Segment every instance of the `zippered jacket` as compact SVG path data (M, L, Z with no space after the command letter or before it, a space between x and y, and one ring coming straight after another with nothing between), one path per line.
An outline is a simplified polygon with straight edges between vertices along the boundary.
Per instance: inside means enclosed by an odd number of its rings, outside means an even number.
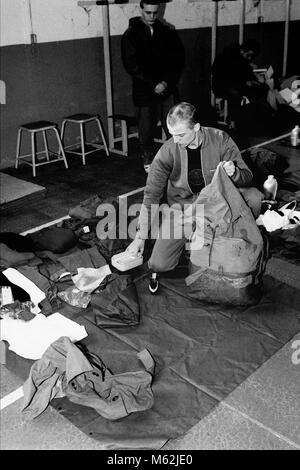
M148 221L151 205L160 203L165 190L167 188L167 199L169 206L177 204L181 207L194 201L198 196L198 194L193 194L188 183L188 157L187 150L182 147L171 138L163 144L153 160L144 192L143 204L141 208L138 226L139 225L140 237L146 239L148 235ZM230 136L225 132L216 128L206 127L202 127L199 131L202 135L202 143L199 149L199 156L205 185L208 185L212 180L215 171L219 163L223 161L234 161L236 169L234 175L230 178L237 187L246 187L250 185L253 177L252 173L242 158L241 154L237 146Z

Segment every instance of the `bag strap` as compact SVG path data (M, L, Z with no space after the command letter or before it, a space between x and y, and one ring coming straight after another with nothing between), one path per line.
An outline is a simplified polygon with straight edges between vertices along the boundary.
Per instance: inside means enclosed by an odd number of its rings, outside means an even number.
M265 271L267 262L269 258L269 239L267 235L262 231L261 230L261 234L263 241L263 248L261 253L259 265L255 274L255 278L258 274L259 280L260 280L262 276Z
M208 256L208 266L212 265L211 264L211 255L214 241L216 233L216 230L218 226L219 225L215 226L213 230L211 242Z

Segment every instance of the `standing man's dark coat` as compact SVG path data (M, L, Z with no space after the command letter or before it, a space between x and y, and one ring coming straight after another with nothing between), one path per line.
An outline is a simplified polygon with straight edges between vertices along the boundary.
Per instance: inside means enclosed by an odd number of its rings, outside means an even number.
M173 93L182 71L184 65L185 55L183 46L175 30L158 20L156 20L153 26L153 35L151 35L150 28L144 23L140 17L135 17L130 19L128 28L123 35L121 45L123 63L126 70L132 77L133 93L133 101L135 106L146 106L155 100L160 101ZM161 97L153 92L155 87L161 81L167 82L167 95L165 94Z

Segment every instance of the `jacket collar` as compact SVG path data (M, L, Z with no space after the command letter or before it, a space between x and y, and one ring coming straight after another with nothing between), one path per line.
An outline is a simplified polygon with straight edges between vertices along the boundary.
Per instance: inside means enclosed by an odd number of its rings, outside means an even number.
M145 32L145 31L149 31L150 34L150 26L145 23L140 16L138 16L131 18L129 21L129 27L134 29L137 30ZM152 28L154 31L161 28L162 24L159 19L156 19L152 27Z
M202 134L202 148L208 147L207 146L209 142L208 136L207 127L205 127L201 126L200 130L198 132Z

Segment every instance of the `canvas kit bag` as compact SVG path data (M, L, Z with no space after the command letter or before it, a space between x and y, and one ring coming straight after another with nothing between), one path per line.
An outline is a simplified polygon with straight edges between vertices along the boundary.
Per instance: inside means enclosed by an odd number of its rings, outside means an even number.
M261 298L263 290L262 276L264 272L268 255L267 239L261 232L255 221L253 214L237 188L228 176L220 163L215 172L212 182L202 190L196 203L204 205L204 214L202 219L196 219L196 226L190 241L190 256L189 275L186 279L190 296L210 302L234 305L250 305L258 303Z

